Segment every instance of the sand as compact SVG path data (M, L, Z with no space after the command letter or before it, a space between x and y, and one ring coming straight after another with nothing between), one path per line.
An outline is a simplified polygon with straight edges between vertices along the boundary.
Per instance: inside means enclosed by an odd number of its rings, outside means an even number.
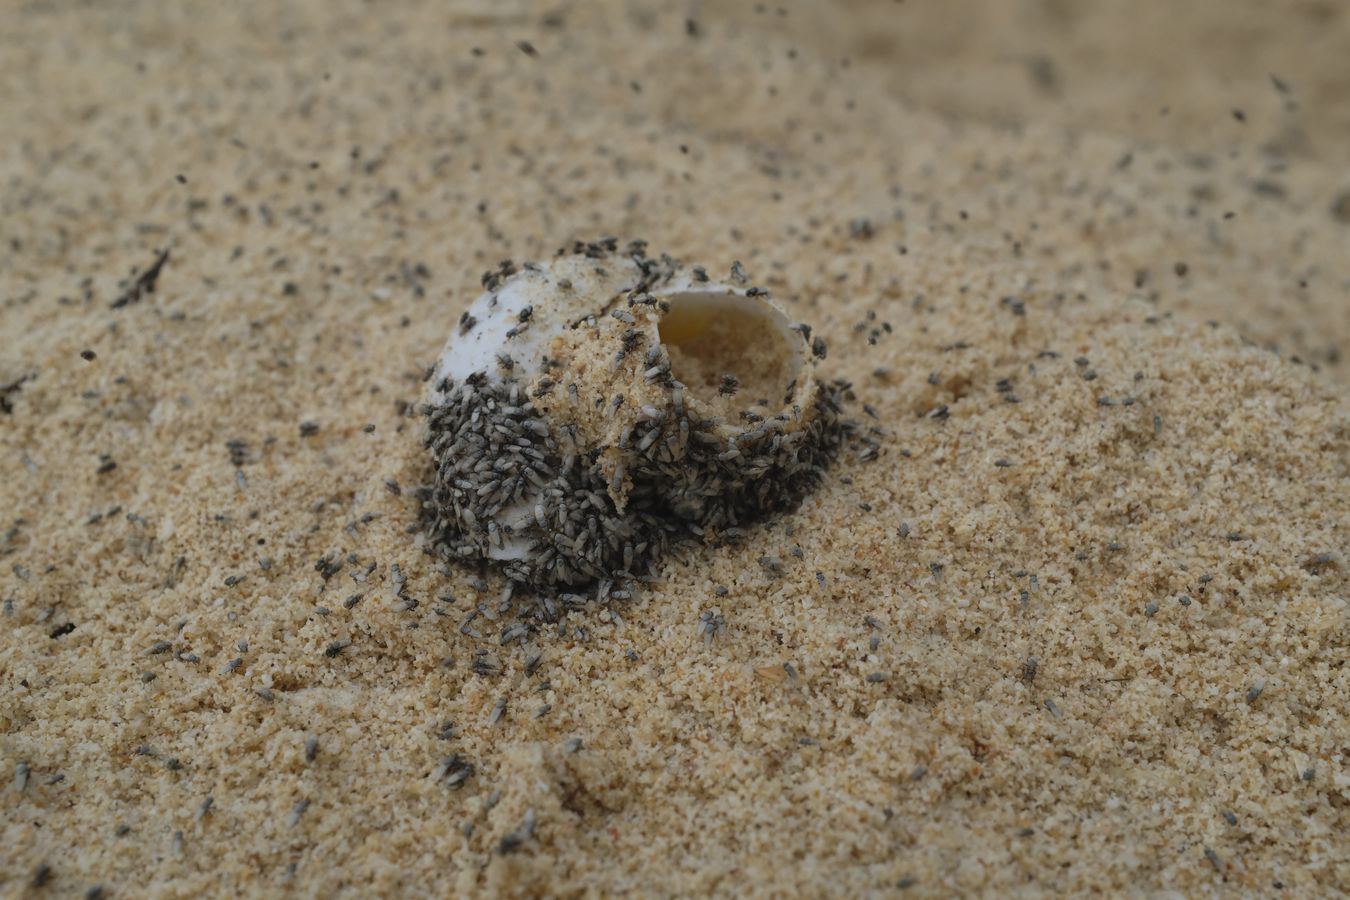
M0 764L0 885L6 895L86 896L291 895L666 895L1023 894L1333 895L1350 883L1350 416L1349 213L1337 206L1350 131L1341 97L1349 13L1332 4L1196 4L1168 31L1161 1L1130 17L1085 13L1063 28L968 1L955 25L922 4L851 4L852 17L808 5L484 3L301 3L279 10L202 3L16 7L0 40L0 393ZM724 275L735 260L830 344L820 374L854 382L850 414L877 430L877 458L850 452L798 511L747 532L741 546L688 551L630 600L520 635L493 612L503 584L491 571L439 573L420 547L415 489L428 472L418 435L422 377L488 269L603 235L634 239ZM1270 146L1289 120L1310 136L1300 145ZM1121 84L1161 56L1155 75Z

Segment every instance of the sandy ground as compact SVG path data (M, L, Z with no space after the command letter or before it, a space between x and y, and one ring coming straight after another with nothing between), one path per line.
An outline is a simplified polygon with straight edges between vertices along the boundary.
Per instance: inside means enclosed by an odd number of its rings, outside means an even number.
M449 4L11 4L0 39L0 557L0 763L0 885L6 895L111 896L407 894L594 895L1082 894L1330 895L1350 884L1350 394L1350 199L1344 203L1350 11L1333 2L1134 4L1015 3L794 5L481 2ZM825 373L854 382L853 415L883 433L877 460L847 454L799 511L747 533L743 545L673 557L647 591L502 644L494 573L438 572L420 548L414 488L428 475L416 418L423 374L488 268L610 233L725 273L736 260L830 343ZM703 641L701 615L723 615L725 633Z

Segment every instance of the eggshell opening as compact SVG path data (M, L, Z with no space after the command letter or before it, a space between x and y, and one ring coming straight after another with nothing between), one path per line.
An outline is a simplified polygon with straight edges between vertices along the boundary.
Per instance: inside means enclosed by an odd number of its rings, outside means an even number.
M671 307L658 324L659 337L669 356L672 376L686 387L689 395L709 413L734 422L741 410L749 410L762 416L771 415L790 404L792 391L805 363L805 343L783 314L763 300L731 292L687 292L666 295Z

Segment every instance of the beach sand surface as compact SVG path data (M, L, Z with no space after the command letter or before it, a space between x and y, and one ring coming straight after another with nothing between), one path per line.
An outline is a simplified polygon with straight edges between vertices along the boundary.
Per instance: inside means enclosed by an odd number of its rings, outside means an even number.
M962 3L365 3L11 5L0 38L0 886L5 896L245 895L722 896L1147 894L1328 896L1350 884L1350 306L1349 55L1350 9L1324 2L1162 4ZM420 438L424 375L488 270L611 234L726 275L735 261L829 344L821 374L853 383L848 410L877 451L849 448L798 510L747 531L738 546L687 548L631 597L516 634L495 572L438 569L420 539L417 488L430 474Z

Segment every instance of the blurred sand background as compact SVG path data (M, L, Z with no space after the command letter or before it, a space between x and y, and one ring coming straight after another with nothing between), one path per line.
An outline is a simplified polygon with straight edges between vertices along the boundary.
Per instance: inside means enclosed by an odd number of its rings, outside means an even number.
M1350 6L1331 2L529 2L6 5L0 40L0 753L0 889L10 896L354 895L1044 895L1048 894L1329 895L1350 882L1350 537ZM419 548L415 491L427 465L417 438L422 377L487 268L609 233L723 272L736 260L831 344L826 373L855 383L854 415L879 430L879 459L847 454L803 509L750 533L742 547L691 550L635 598L505 642L494 573L439 572ZM698 627L707 610L725 616L725 633L705 643ZM150 291L145 271L168 248Z

